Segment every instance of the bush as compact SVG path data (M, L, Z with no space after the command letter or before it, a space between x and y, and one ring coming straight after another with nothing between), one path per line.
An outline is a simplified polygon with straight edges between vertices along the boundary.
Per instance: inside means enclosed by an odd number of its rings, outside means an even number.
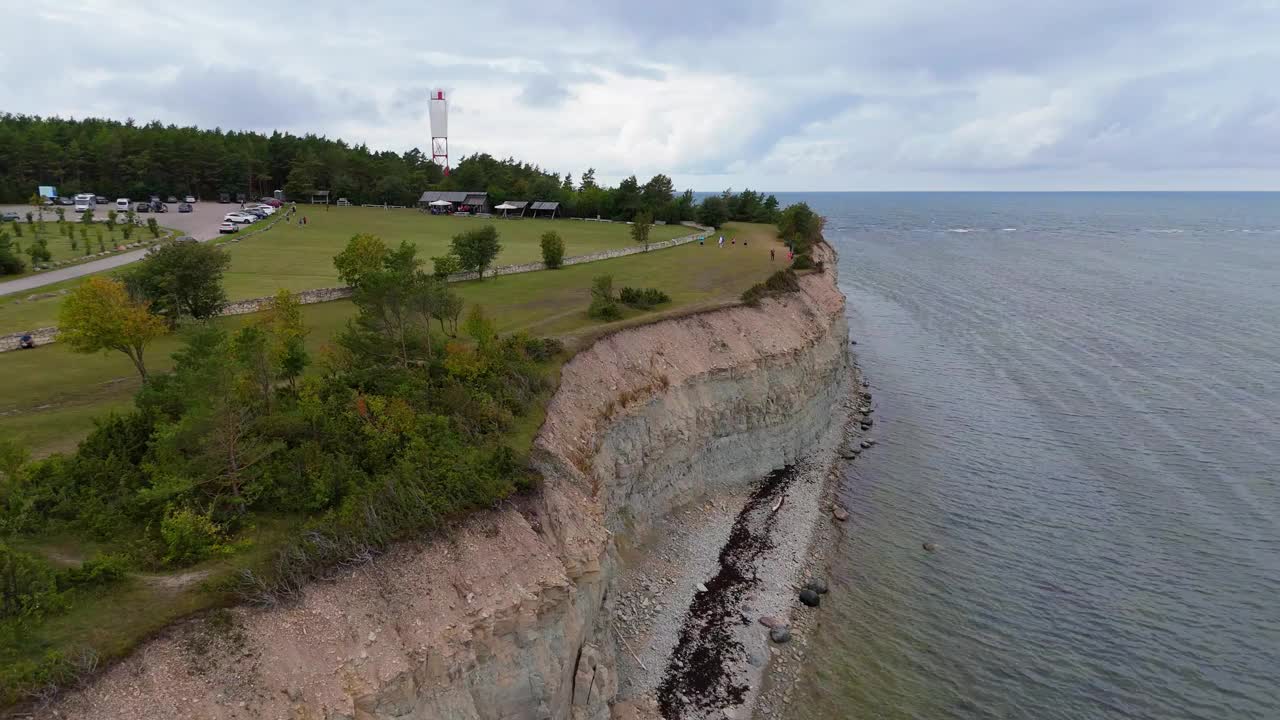
M613 292L613 279L611 275L603 275L594 278L591 290L592 301L588 310L588 314L591 318L607 321L617 320L622 316Z
M814 268L815 264L811 257L807 254L799 254L794 257L792 264L792 268L796 270L805 270Z
M527 356L537 362L544 362L563 352L564 346L560 340L553 338L523 338L524 349Z
M625 287L619 292L619 297L622 303L640 309L647 309L670 301L670 296L655 288L638 288Z
M774 273L764 282L753 285L741 295L742 302L751 307L757 307L762 299L786 293L797 292L800 288L798 279L793 270L785 269Z
M549 231L543 234L540 241L543 261L549 269L559 269L562 265L565 252L565 245L561 237L555 231Z
M444 256L431 258L433 265L433 274L438 279L444 279L453 274L462 271L461 263L458 257L454 255L446 255Z
M161 522L160 532L166 547L166 553L162 561L167 565L174 566L182 566L196 563L209 557L220 538L219 528L209 517L184 508L169 513Z

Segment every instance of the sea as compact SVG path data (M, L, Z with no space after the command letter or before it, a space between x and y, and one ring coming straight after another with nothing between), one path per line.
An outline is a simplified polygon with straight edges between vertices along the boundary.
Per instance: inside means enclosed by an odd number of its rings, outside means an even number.
M1280 193L809 193L779 195L784 204L803 199L826 218L826 238L839 250L839 271L857 360L870 382L878 444L845 467L841 500L852 514L833 562L831 583L801 686L788 707L794 720L843 718L1280 719Z

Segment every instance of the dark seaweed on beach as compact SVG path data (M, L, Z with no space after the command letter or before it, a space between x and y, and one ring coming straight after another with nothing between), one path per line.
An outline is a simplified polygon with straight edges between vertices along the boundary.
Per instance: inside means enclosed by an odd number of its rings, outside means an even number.
M681 630L679 639L658 690L658 699L663 718L677 720L689 708L707 710L741 704L749 687L734 680L729 668L733 661L742 657L745 648L732 637L731 625L742 622L741 607L747 593L756 581L756 566L758 558L773 547L771 535L776 516L768 511L774 500L784 494L797 476L796 466L787 466L768 475L753 493L737 517L728 539L719 554L720 569L716 576L706 583L707 591L695 595ZM755 517L758 511L764 511L763 521Z

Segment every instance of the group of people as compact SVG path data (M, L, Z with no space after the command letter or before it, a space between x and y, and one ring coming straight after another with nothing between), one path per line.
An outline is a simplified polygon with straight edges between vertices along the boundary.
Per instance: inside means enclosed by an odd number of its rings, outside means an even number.
M725 244L725 239L723 235L718 236L718 247L723 248ZM770 249L770 258L771 262L775 260L776 256L776 249ZM705 236L699 236L699 245L705 245ZM729 241L731 245L736 245L736 237L731 237ZM790 249L788 252L788 260L792 260L794 255L794 254ZM742 244L745 248L748 244L747 240L746 241L745 237Z

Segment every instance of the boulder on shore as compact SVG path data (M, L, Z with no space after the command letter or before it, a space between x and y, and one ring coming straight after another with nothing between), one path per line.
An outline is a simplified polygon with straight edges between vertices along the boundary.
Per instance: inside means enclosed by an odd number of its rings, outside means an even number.
M849 519L849 513L842 508L836 507L833 512L833 516L837 521L844 522Z
M781 625L772 629L769 634L771 640L776 643L781 644L788 642L791 638L791 634L787 625Z
M785 627L781 620L773 616L761 616L758 621L762 625L771 629L778 627Z
M809 607L818 607L820 604L820 597L818 593L812 589L806 588L799 592L799 599L801 603Z
M937 550L937 544L930 542L925 542L922 546L925 551L929 552L933 552Z

